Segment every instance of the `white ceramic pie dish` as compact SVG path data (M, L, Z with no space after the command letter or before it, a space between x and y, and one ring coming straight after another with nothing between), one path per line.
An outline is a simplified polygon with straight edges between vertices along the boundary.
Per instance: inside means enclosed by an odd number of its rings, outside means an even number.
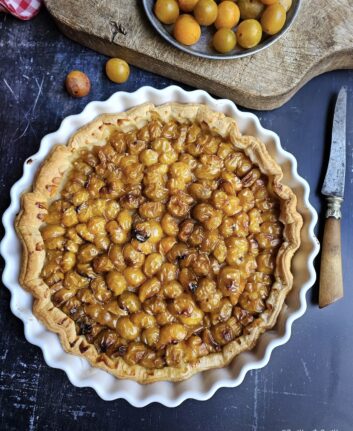
M90 102L82 113L65 118L57 131L44 137L41 142L39 151L25 162L23 176L11 189L11 204L3 216L5 235L1 243L0 251L5 261L5 266L2 277L4 285L11 291L11 311L24 322L25 338L31 343L41 348L46 362L49 366L64 370L72 384L79 387L92 387L103 400L112 400L121 398L126 400L135 407L143 407L155 401L169 407L175 407L187 399L208 400L220 387L235 387L241 384L248 371L264 367L268 362L274 348L287 342L291 334L292 323L304 313L307 305L305 294L314 283L316 278L313 262L320 249L313 231L317 221L317 213L309 202L309 184L297 174L297 162L293 155L283 150L279 138L275 133L263 128L255 115L241 112L230 100L216 100L204 91L198 90L188 92L176 86L171 86L162 90L157 90L150 87L143 87L133 93L117 92L104 102ZM21 248L14 227L14 220L19 210L21 194L30 188L35 174L39 166L54 145L66 143L71 135L80 127L92 120L99 114L121 112L145 102L151 102L157 105L169 102L190 103L205 103L213 110L222 112L236 119L242 132L258 137L266 144L271 154L282 167L284 172L284 183L290 186L298 197L298 209L305 221L301 234L302 245L293 260L294 286L286 300L275 327L261 336L257 345L252 351L242 353L226 368L209 370L198 374L187 380L179 383L159 382L148 385L141 385L133 381L117 379L103 370L91 367L85 359L64 352L57 335L47 330L32 313L32 296L21 287L18 282Z

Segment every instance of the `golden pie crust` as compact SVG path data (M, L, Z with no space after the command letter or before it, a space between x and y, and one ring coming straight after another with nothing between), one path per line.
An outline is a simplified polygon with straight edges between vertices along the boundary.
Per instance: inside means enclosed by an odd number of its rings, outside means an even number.
M297 202L296 197L292 190L281 182L283 175L281 168L270 156L264 144L254 137L241 135L235 121L221 113L212 111L206 105L169 103L161 106L145 104L123 113L102 115L75 133L67 144L57 145L43 163L35 178L32 191L21 195L21 210L16 220L16 229L23 245L20 284L34 296L33 313L45 324L48 329L58 334L64 349L68 352L88 359L92 366L101 368L120 378L131 379L145 384L160 381L181 381L201 371L226 366L239 353L253 348L261 333L273 327L287 295L292 287L293 277L291 270L291 259L300 245L300 234L302 219L296 208ZM268 179L272 192L280 202L280 220L283 226L283 242L280 247L276 259L273 284L266 302L266 307L239 337L228 343L218 352L202 356L195 362L155 369L146 368L140 365L129 365L121 357L113 358L97 351L93 344L88 343L84 335L77 335L74 321L52 303L49 287L40 276L46 256L42 235L40 230L49 204L60 195L60 191L75 158L80 150L106 144L112 129L129 130L142 127L156 114L164 121L174 120L180 123L190 123L207 124L212 132L228 140L237 149L245 153Z

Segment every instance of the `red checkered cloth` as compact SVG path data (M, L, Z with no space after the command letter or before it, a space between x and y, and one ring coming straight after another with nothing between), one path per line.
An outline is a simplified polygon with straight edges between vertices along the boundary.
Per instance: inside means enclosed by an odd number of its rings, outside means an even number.
M41 0L0 0L0 12L8 12L22 20L28 20L34 17L38 13L41 6Z

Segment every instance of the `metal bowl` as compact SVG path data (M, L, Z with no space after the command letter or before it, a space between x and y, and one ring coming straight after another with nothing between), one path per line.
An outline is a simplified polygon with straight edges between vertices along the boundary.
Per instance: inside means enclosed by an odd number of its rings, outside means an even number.
M299 11L301 0L293 0L291 7L287 13L287 17L285 25L280 32L273 36L265 36L257 46L251 49L243 49L237 46L235 49L226 54L222 54L218 53L213 49L211 44L212 36L215 30L213 26L202 28L202 34L200 39L195 45L189 46L184 45L175 40L172 34L172 26L162 24L156 17L153 11L153 8L156 0L143 0L144 9L152 25L164 39L177 48L187 53L200 57L218 60L233 59L240 58L254 54L261 51L270 46L282 37L289 29L292 25Z

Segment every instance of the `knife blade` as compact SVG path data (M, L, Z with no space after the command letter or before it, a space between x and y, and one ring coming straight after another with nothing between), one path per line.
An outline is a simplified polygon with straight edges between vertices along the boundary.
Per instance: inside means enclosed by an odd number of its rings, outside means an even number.
M330 154L329 162L324 182L321 191L324 196L335 196L343 198L344 194L346 163L346 123L347 101L347 91L343 86L338 95L334 113Z
M330 157L326 174L322 189L322 194L326 196L327 203L326 218L322 243L320 275L319 305L321 309L343 297L343 284L342 267L341 244L341 229L340 225L341 213L341 206L343 201L345 181L346 159L346 122L347 100L347 92L345 88L342 88L339 93L335 108L333 124Z

